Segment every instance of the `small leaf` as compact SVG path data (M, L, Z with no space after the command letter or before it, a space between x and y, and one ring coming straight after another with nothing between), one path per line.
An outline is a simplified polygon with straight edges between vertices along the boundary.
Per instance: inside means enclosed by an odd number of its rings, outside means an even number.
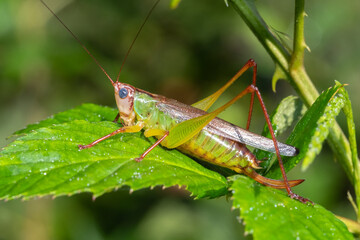
M315 158L321 151L323 142L325 141L328 135L329 130L334 123L336 117L344 106L344 102L342 98L335 96L331 101L329 105L325 108L323 116L318 119L317 123L317 127L310 142L309 149L303 159L302 170L305 170L312 163Z
M240 209L240 218L244 222L246 233L252 234L255 240L260 239L274 240L283 239L305 239L309 240L314 239L353 239L353 237L349 232L344 224L331 213L319 205L307 205L290 198L282 191L267 187L259 184L253 180L241 175L232 178L233 182L231 189L233 193L233 207Z
M301 151L297 156L291 158L287 157L284 157L284 166L287 172L294 167L300 160L304 159L304 169L313 161L317 154L321 151L323 142L326 138L328 134L328 129L334 124L334 117L338 115L341 109L344 105L344 101L342 97L337 95L340 85L337 85L323 92L317 99L314 104L310 107L301 120L297 124L294 130L291 134L286 143L296 147ZM274 164L267 175L267 177L278 178L281 176L280 170L278 164Z
M127 185L133 190L161 185L167 187L178 185L185 186L196 198L221 196L227 193L227 180L221 175L205 168L190 158L175 150L168 150L158 146L140 163L133 160L151 146L151 142L140 133L129 133L119 134L102 142L91 148L79 151L78 144L87 144L119 128L118 124L107 121L97 121L101 119L113 119L113 112L109 108L93 105L83 105L77 108L57 114L52 118L43 121L20 132L23 133L31 131L10 144L0 152L0 199L26 198L48 195L58 196L63 195L69 195L82 192L92 192L96 197L104 193ZM100 111L95 116L91 111L96 109ZM81 119L96 120L92 122L74 119ZM54 125L54 121L65 122Z
M343 111L346 117L347 121L349 135L349 139L351 151L352 161L353 183L355 191L357 206L354 207L354 209L357 214L357 218L359 223L360 221L360 165L358 157L357 145L356 140L356 129L353 117L353 115L351 103L348 93L344 87L342 87L339 91L344 97L345 102L344 106ZM336 81L337 86L338 85L342 85L340 83Z

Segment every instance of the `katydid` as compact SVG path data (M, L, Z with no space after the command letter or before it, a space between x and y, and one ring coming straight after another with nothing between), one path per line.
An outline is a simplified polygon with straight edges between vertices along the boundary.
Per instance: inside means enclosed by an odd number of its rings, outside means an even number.
M257 64L251 58L226 84L213 94L202 100L197 102L190 106L166 97L148 92L124 83L119 82L121 70L136 39L151 13L159 1L155 3L137 33L124 59L116 81L112 79L85 46L42 0L41 1L80 44L105 74L110 81L114 88L115 99L119 112L114 121L121 119L123 126L117 130L104 136L87 145L78 145L80 150L93 147L100 142L119 133L128 133L144 131L145 137L155 137L159 139L140 156L134 160L141 162L151 150L159 145L171 149L175 148L193 157L233 170L238 173L242 173L267 186L285 189L290 197L305 203L310 201L292 192L291 188L303 182L305 180L288 180L284 168L282 160L280 155L289 156L296 156L298 151L295 147L277 142L266 108L256 84ZM283 180L270 179L260 175L255 170L259 168L259 162L251 151L245 145L276 153L282 174ZM246 94L251 94L250 106L246 130L216 117L222 112ZM253 68L252 83L227 103L211 112L206 112L226 89L240 77L248 68ZM259 101L272 137L270 139L248 131L250 125L255 94Z

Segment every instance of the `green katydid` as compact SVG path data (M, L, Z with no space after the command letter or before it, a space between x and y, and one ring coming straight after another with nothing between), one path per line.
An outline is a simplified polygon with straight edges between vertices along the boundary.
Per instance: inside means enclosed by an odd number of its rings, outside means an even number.
M298 151L295 147L277 142L266 108L256 84L257 64L251 59L222 87L213 94L202 100L197 102L190 106L171 99L136 88L128 84L119 82L120 73L131 49L140 32L159 0L154 5L141 26L124 59L116 81L112 79L84 45L45 3L41 0L49 10L81 45L105 74L110 81L114 88L116 102L119 112L114 121L122 120L124 126L115 131L104 136L87 145L79 145L80 150L93 147L98 143L110 137L120 133L138 132L143 130L146 137L155 137L159 139L140 156L134 160L141 162L149 152L159 144L170 149L176 148L185 153L202 160L231 169L238 173L242 173L267 186L286 189L289 196L305 203L310 201L292 192L291 188L303 182L305 180L288 180L283 165L280 155L289 156L296 156ZM254 171L259 167L258 160L245 145L276 153L284 180L275 180L264 177ZM218 118L216 116L247 94L251 94L250 106L246 129L244 129ZM253 68L253 76L252 83L245 89L224 105L211 112L206 112L226 89L242 75L248 68ZM248 131L250 124L255 94L259 101L272 137L272 139L267 138Z

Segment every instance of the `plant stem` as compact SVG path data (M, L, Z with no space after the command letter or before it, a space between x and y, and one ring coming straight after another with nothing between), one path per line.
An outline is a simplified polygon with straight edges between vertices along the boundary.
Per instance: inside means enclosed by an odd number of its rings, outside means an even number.
M304 11L304 0L296 0L295 3L295 10L294 35L293 52L291 56L290 67L290 72L293 71L297 71L297 70L302 68L303 67L304 57L304 51L306 47L306 45L304 35L304 16L306 15Z

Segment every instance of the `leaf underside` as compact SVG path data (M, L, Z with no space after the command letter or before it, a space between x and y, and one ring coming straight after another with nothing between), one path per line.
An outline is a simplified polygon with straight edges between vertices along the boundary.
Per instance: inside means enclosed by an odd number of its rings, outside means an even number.
M297 124L286 142L288 144L296 147L301 151L296 157L284 157L284 166L287 172L297 165L304 158L303 169L310 165L315 158L321 151L323 142L325 141L328 135L330 127L334 124L334 120L344 105L344 99L341 94L337 94L342 85L336 84L334 87L330 88L323 92L321 94L310 108L306 112L299 122ZM281 172L278 164L274 164L270 169L266 176L272 178L281 178Z

